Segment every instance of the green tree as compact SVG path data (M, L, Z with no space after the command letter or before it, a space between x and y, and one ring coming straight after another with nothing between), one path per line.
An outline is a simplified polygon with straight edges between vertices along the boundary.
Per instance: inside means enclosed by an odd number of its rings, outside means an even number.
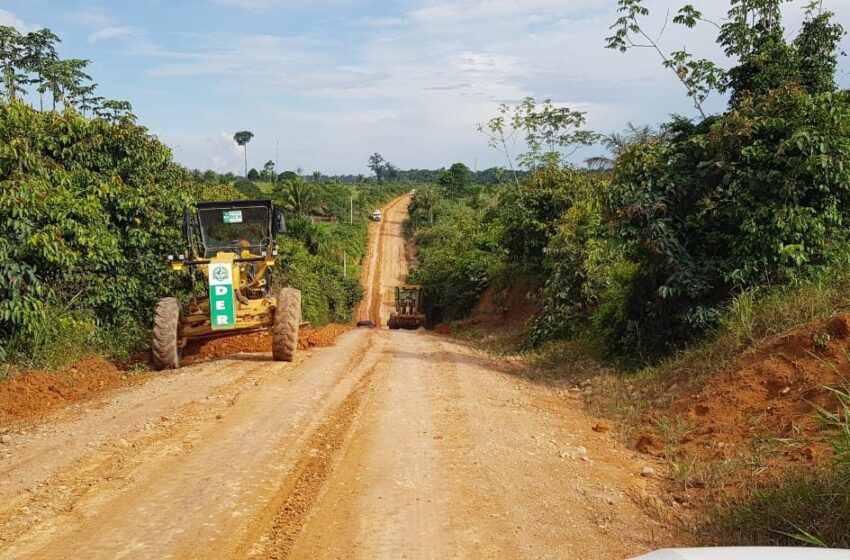
M258 181L262 178L260 174L256 169L252 168L248 172L246 176L247 179L251 181Z
M273 182L275 175L275 161L269 160L264 164L263 173L263 179L270 182Z
M472 171L464 163L455 163L447 170L440 174L438 182L452 197L462 196L466 194L473 181Z
M243 147L244 163L245 173L247 178L248 171L247 156L247 146L248 144L254 136L253 132L247 131L240 131L235 133L233 137L234 141L240 146Z
M527 97L519 104L513 107L503 104L499 107L497 116L484 123L478 124L478 131L486 136L490 146L502 152L514 177L515 183L519 185L519 176L516 170L517 165L529 170L544 167L552 163L560 164L582 147L591 145L599 139L599 135L583 129L586 119L586 114L566 107L556 107L549 98L538 104L533 98ZM528 151L515 156L511 149L518 141L522 141Z
M25 82L25 75L21 72L25 66L26 45L23 37L13 26L0 26L0 72L2 72L2 81L8 102L15 101Z
M644 143L650 141L657 136L657 132L652 129L649 125L637 126L629 122L623 133L614 133L601 137L600 142L609 152L610 156L597 156L585 159L585 162L589 169L603 171L613 169L619 156L631 145Z
M419 216L421 212L427 216L429 225L434 225L435 211L439 208L441 201L441 196L437 189L431 185L426 185L417 189L413 197L410 210L411 216L416 220Z
M283 184L282 188L275 192L276 199L281 203L283 207L291 212L296 216L301 217L314 213L322 211L324 206L320 200L316 197L315 193L303 179L299 178L293 181L288 181Z
M379 184L383 182L384 168L385 161L382 155L376 152L368 158L368 166L375 176L376 179Z

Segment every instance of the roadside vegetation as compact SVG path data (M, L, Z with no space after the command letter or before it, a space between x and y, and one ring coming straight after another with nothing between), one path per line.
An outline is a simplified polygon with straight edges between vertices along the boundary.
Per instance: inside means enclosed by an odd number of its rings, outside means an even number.
M501 185L484 187L466 178L458 189L447 172L439 187L415 193L409 231L421 248L413 278L424 284L431 318L448 323L468 317L482 293L506 294L519 283L538 286L530 296L537 308L515 337L511 328L498 328L505 343L527 354L541 377L580 385L593 410L622 421L630 438L648 422L661 432L658 416L679 397L699 391L715 374L733 367L738 356L807 321L829 317L850 307L850 221L850 94L836 87L836 67L844 31L819 1L803 7L803 24L795 36L782 26L781 0L731 1L727 20L710 23L693 6L684 6L668 24L713 31L733 64L728 68L685 51L665 52L650 24L652 15L640 0L621 0L608 47L624 52L647 46L677 78L694 107L694 116L676 116L656 126L637 126L606 136L585 130L583 113L528 99L516 106L503 106L495 117L478 128L507 161ZM836 448L837 464L822 460L818 471L786 469L729 499L706 528L722 542L847 545L846 459ZM692 463L722 496L727 459L674 457L670 459L672 476ZM818 433L840 446L849 421L836 392L822 408L833 415ZM822 356L844 342L827 329L810 334L799 350ZM588 159L586 170L566 162L578 147L602 144L611 153ZM728 100L728 108L717 115L706 111L706 99L718 93ZM527 153L513 154L514 145L526 145ZM709 501L700 504L703 514L714 507ZM831 368L845 375L843 361ZM689 437L684 423L678 441ZM753 480L765 471L752 468Z

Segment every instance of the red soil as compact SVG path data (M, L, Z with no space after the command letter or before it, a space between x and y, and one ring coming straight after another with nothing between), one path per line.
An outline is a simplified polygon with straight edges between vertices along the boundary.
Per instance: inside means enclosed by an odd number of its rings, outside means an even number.
M13 423L38 417L50 410L83 400L110 389L144 381L152 375L128 375L117 365L98 357L88 357L66 370L56 372L30 371L17 374L9 381L0 383L0 426L6 426ZM271 352L271 338L267 332L257 332L190 344L184 354L184 365L204 360L222 357L243 352ZM299 339L299 348L303 350L311 348L332 346L339 336L349 330L349 326L332 324L316 329L302 329ZM124 364L127 368L132 364ZM139 361L146 359L145 355Z
M187 365L201 361L242 353L256 353L271 352L271 337L267 330L257 332L231 336L203 341L191 342L184 351L183 364ZM304 350L316 347L325 347L332 346L338 337L350 329L348 325L331 324L318 328L305 328L301 330L299 337L299 349Z
M698 392L680 397L667 409L650 414L649 421L663 417L685 421L686 431L677 441L663 441L660 430L643 434L635 446L642 452L676 458L686 464L723 464L725 492L728 496L731 489L757 485L790 469L812 467L825 463L831 456L831 447L824 438L824 428L817 416L817 406L833 411L837 410L837 401L827 388L838 386L850 379L850 315L839 315L827 321L817 321L800 327L740 356L732 369L719 373ZM699 480L694 486L702 486Z
M9 381L0 383L0 426L39 416L45 412L86 398L90 396L112 388L141 380L145 376L136 376L129 378L113 364L99 357L89 357L77 363L69 369L57 372L31 371L19 374Z

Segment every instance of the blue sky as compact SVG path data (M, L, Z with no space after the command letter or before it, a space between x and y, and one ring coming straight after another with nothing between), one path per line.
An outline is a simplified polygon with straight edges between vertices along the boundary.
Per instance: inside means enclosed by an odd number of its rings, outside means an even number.
M438 168L459 160L480 169L505 162L476 130L476 124L494 115L499 104L531 96L587 111L590 128L604 133L619 130L628 122L655 124L671 113L694 114L677 81L648 50L623 55L604 49L604 39L615 16L616 0L407 0L396 2L345 0L209 0L146 0L99 2L47 0L0 0L0 23L28 30L47 26L64 39L59 51L63 57L92 59L91 73L104 96L131 101L142 123L174 149L175 159L192 168L239 171L242 151L232 142L233 131L248 129L256 134L249 147L249 164L259 168L279 150L278 169L302 167L305 172L366 173L366 158L376 150L401 168ZM690 33L670 27L661 42L668 51L686 46L701 55L720 58L710 27ZM825 4L850 30L850 1L826 0ZM675 10L683 1L647 0L659 27L669 6ZM692 2L718 20L725 11L726 2L699 0ZM799 29L799 0L788 5L788 34ZM840 84L850 88L850 65L845 57L841 62ZM600 149L589 148L575 157L594 155ZM717 97L709 104L718 110L725 102Z

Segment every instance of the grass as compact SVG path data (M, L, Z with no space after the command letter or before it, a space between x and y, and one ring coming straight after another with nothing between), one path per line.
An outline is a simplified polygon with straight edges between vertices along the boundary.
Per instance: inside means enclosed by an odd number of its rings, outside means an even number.
M34 370L62 370L92 354L101 355L109 359L120 360L130 358L134 353L146 347L148 340L148 330L138 321L128 320L119 325L100 326L91 318L74 310L72 303L65 306L57 305L44 309L44 319L38 322L26 333L18 334L10 339L5 347L6 361L0 364L0 382L10 379L19 371Z
M847 469L824 468L817 471L777 480L767 488L758 490L747 496L728 501L716 510L701 530L714 542L730 545L796 546L807 545L820 545L838 548L850 548L850 493Z
M603 369L605 376L593 385L598 388L592 405L593 411L626 423L631 422L648 410L665 407L681 394L699 389L715 374L731 367L735 358L745 351L759 346L769 339L785 332L800 324L831 316L850 307L850 276L819 280L773 291L751 290L742 293L732 301L719 326L705 339L679 352L657 365L646 367L634 373L623 373ZM640 399L629 398L624 404L624 395L632 395L636 392L642 395ZM595 352L590 347L587 357L593 356ZM544 364L551 360L543 358L538 361ZM565 367L567 376L572 366Z

